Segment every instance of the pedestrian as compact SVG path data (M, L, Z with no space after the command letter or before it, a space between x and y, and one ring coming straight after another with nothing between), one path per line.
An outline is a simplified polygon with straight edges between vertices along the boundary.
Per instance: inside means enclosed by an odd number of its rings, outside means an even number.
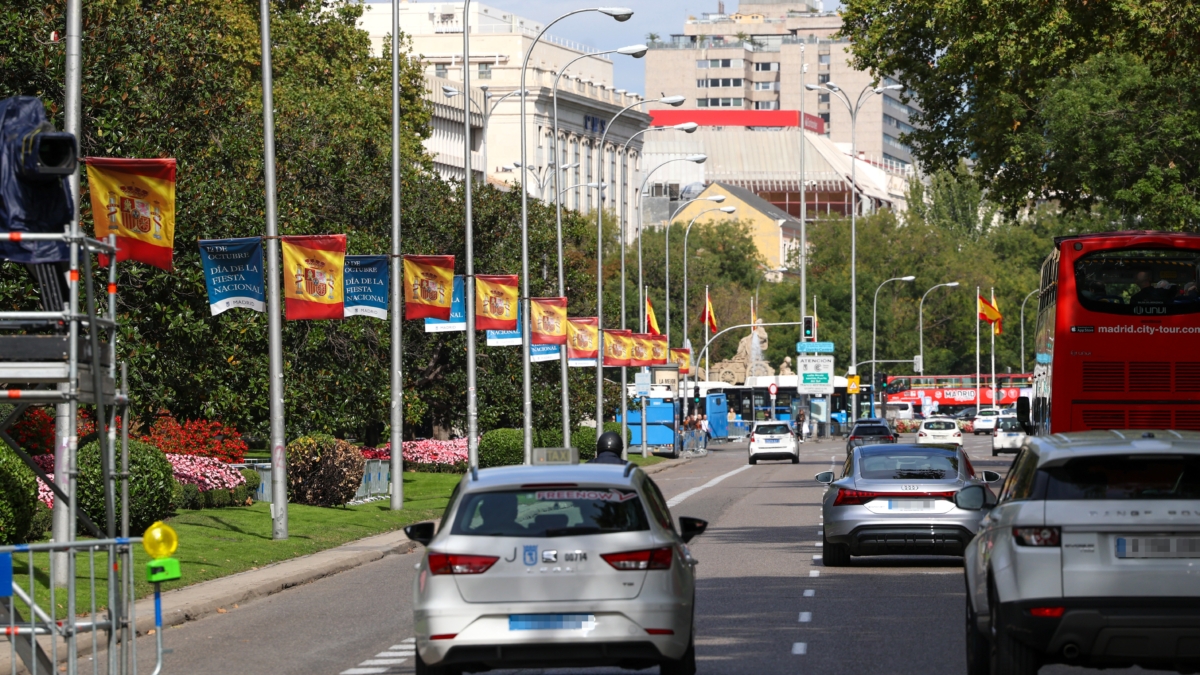
M701 415L700 427L703 433L703 448L706 449L711 436L707 415Z
M623 441L618 433L609 431L604 433L597 439L596 450L596 456L587 463L608 464L626 464L625 460L620 459L623 448Z

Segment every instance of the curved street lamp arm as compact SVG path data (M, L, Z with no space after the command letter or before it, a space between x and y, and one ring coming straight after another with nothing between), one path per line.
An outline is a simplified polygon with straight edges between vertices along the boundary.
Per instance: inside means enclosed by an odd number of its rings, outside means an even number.
M705 346L701 351L696 361L697 366L703 359L707 353L709 346L725 333L733 330L755 326L761 327L784 326L794 326L801 325L803 322L777 322L773 323L742 324L723 329L707 340ZM710 375L706 372L706 376Z

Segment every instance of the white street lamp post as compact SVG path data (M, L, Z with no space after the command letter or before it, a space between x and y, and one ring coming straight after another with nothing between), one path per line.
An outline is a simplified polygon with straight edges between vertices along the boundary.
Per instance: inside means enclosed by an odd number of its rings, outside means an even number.
M668 347L670 347L670 292L669 269L669 230L675 218L686 206L699 201L706 201L719 204L724 202L726 198L724 195L714 195L709 197L703 197L689 200L680 205L667 221L664 230L665 281L664 285L665 331L668 341ZM705 213L721 209L713 208L700 213ZM686 329L683 338L687 339ZM685 268L686 266L686 248L685 250Z
M1040 289L1035 289L1028 294L1024 299L1021 306L1020 320L1021 326L1021 373L1024 374L1026 372L1025 367L1025 321L1024 323L1025 306L1028 300L1034 295L1038 293Z
M907 276L887 279L878 286L874 294L872 332L872 376L871 380L872 390L872 408L874 408L874 401L878 398L876 395L876 374L875 370L876 354L876 345L877 335L876 331L877 323L877 302L880 289L886 284L893 281L899 281L910 282L915 280L915 276ZM881 407L883 399L879 399ZM874 410L872 410L872 416L874 416Z
M736 213L736 207L729 206L704 210L692 218L685 230L683 246L683 281L684 301L683 306L684 318L683 325L684 331L683 346L689 348L689 356L691 353L689 338L689 297L688 266L688 240L691 228L700 216L712 211L720 211L727 214ZM698 382L698 368L695 368L693 379Z
M929 293L938 288L943 287L957 287L960 282L948 282L950 283L939 284L931 287L924 293L919 304L919 320L920 366L919 373L923 375L925 370L925 364L923 348L923 304Z

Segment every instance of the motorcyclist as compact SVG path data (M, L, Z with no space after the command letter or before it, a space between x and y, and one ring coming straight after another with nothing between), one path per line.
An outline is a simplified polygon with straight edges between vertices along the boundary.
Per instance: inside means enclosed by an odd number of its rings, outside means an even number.
M604 433L597 439L596 450L596 456L587 463L612 464L626 464L625 460L621 459L621 455L623 448L623 442L619 434L610 431Z

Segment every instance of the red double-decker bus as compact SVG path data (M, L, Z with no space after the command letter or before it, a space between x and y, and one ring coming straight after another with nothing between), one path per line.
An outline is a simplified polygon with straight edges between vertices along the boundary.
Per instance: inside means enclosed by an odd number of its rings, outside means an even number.
M924 412L922 406L926 398L937 402L939 411L952 413L967 407L1007 407L1015 405L1020 395L1029 395L1033 379L1032 374L997 374L994 401L991 374L984 374L976 381L975 374L965 375L914 375L892 376L887 377L886 391L888 403L911 403L915 410ZM980 399L976 398L977 386Z
M1034 395L1030 411L1037 434L1098 429L1200 429L1200 235L1129 231L1056 238L1055 249L1043 264L1035 345Z

